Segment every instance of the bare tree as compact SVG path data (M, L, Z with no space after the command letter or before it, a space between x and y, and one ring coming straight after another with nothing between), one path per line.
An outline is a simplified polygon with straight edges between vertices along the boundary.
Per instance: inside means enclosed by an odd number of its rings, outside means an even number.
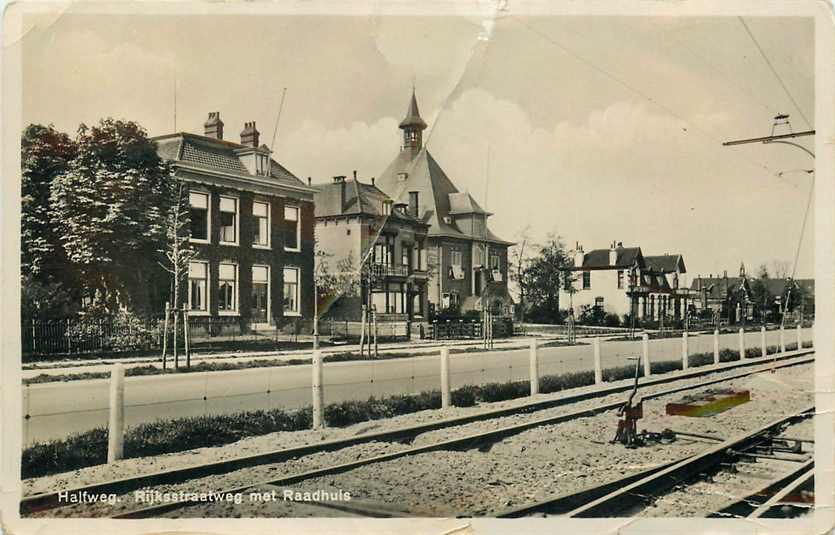
M189 263L196 256L196 252L191 246L189 239L190 231L189 227L190 221L185 185L181 181L177 186L175 201L166 215L165 221L167 244L166 248L159 251L164 254L166 261L158 263L172 276L173 306L165 310L165 328L164 337L167 337L167 326L169 314L173 310L173 343L172 348L175 361L175 368L179 367L178 354L178 319L182 312L180 305L181 297L181 287L188 275ZM187 317L183 313L184 329L184 335L187 341L188 332ZM190 352L186 349L187 367L190 367ZM166 355L164 344L163 355L163 367L166 368Z
M791 274L791 264L789 261L781 260L772 260L771 265L770 272L774 278L784 279L788 278Z
M527 225L516 233L515 239L516 243L509 251L510 264L509 269L510 279L517 287L518 291L519 305L521 313L521 321L524 325L525 312L526 280L524 276L524 271L530 259L531 251L534 248L530 238L530 225Z

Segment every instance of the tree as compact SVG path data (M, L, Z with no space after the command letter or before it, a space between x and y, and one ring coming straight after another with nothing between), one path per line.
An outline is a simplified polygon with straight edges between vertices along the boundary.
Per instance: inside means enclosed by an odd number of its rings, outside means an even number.
M508 254L509 262L508 270L510 281L515 284L518 291L518 297L519 309L521 312L521 320L524 324L525 318L525 299L527 291L526 285L527 281L524 275L525 270L530 263L532 247L529 234L530 230L530 224L517 232L515 243L510 249Z
M750 285L751 291L750 299L754 306L756 317L762 322L767 321L769 310L774 300L774 297L769 289L767 282L769 278L768 268L765 264L761 264L757 270L757 278L752 281Z
M164 262L160 262L160 266L171 275L173 319L173 350L175 362L175 369L179 367L178 354L178 321L181 314L181 289L188 276L189 263L196 256L196 252L190 243L190 213L186 186L181 181L176 188L177 193L165 217L166 247L157 251L166 257ZM185 313L183 315L183 328L188 329ZM187 346L187 367L190 367L190 355ZM165 354L163 354L163 367L165 367ZM169 310L165 311L167 321Z
M66 170L53 180L50 196L52 222L60 236L61 244L69 260L77 266L84 286L95 304L112 313L121 303L138 312L150 313L161 296L153 293L165 276L157 266L158 251L165 248L167 215L175 194L175 179L169 165L158 157L155 146L140 126L134 122L104 119L95 127L80 126L76 140L77 154Z
M551 323L559 322L561 318L559 307L559 295L561 284L566 284L567 279L565 270L574 265L560 237L549 233L544 244L537 247L537 253L535 257L531 258L522 275L522 284L525 288L529 305L530 317L535 320Z
M74 273L51 221L50 189L55 177L65 172L76 153L76 146L67 134L55 130L53 126L32 124L24 129L21 139L21 247L22 303L24 317L44 317L50 315L68 313L76 300L69 290L73 287Z

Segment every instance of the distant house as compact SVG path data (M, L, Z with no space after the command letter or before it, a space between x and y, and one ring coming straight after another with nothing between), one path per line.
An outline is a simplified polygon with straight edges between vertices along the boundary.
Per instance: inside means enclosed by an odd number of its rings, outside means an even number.
M243 328L277 325L291 319L312 316L313 308L314 191L271 157L270 149L259 143L259 134L254 122L246 123L238 144L224 139L224 125L218 112L210 113L202 135L181 132L155 137L160 157L172 163L177 177L188 185L188 198L190 206L191 242L199 254L189 266L185 303L192 317L204 316L224 319Z
M703 315L709 311L718 320L732 324L740 322L744 314L745 319L753 319L755 308L759 309L763 307L769 311L778 311L783 309L787 295L792 313L789 317L794 320L799 319L801 315L808 317L814 316L814 279L797 279L789 281L781 278L751 278L746 275L743 263L738 277L728 277L726 270L721 276L696 277L692 282L690 287L697 312ZM753 288L754 283L763 285L770 300L766 303L754 303Z
M560 301L565 305L573 306L575 313L582 307L597 307L605 312L621 316L635 312L637 318L657 320L662 319L683 319L688 305L688 289L680 287L681 276L687 271L681 254L644 257L640 247L623 247L621 242L611 244L608 249L597 249L586 253L578 243L573 251L574 265L566 271L575 278L571 289L561 288Z
M326 317L356 321L360 321L362 304L370 301L381 321L392 320L422 321L426 316L428 279L426 250L428 225L418 218L405 203L396 203L372 183L361 183L354 174L354 180L348 180L343 176L335 177L332 183L313 186L318 190L315 196L316 234L318 248L327 254L325 260L331 274L343 269L366 273L362 280L357 276L359 291L358 295L339 295L320 310Z
M508 247L514 244L498 237L488 227L487 220L492 214L483 209L469 193L459 191L422 142L422 132L428 126L420 116L415 95L413 91L407 114L399 126L403 134L401 150L375 184L398 203L405 203L409 212L428 225L427 254L429 269L428 299L432 310L442 312L463 313L488 309L495 313L510 315L513 302L507 287Z

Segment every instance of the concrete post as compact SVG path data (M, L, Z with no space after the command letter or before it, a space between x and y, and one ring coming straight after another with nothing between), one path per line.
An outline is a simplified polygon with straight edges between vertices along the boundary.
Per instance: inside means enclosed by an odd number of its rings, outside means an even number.
M783 324L782 326L781 324L779 333L780 339L780 350L781 354L786 352L785 330Z
M682 335L682 355L681 353L682 361L682 369L687 370L689 366L689 361L688 336L688 332L684 332Z
M767 356L767 351L766 332L766 328L765 326L761 326L761 356L763 357Z
M799 323L796 328L797 348L798 350L802 349L802 335L801 326Z
M313 429L320 429L324 427L324 421L323 384L323 369L322 354L320 350L314 350L312 358L312 398L313 408Z
M440 351L441 379L441 385L442 407L444 409L449 408L451 404L450 399L451 399L449 375L449 349L446 347L442 347Z
M745 349L744 328L740 328L739 331L739 344L740 360L744 359L745 357Z
M124 381L125 373L124 366L120 363L112 365L111 372L109 407L108 446L108 451L107 458L109 463L123 458L124 430L124 394L125 388Z
M713 340L714 364L716 365L720 364L720 360L719 337L719 329L714 329Z
M539 392L538 356L538 341L534 338L530 344L530 392L531 396L536 396Z
M594 337L593 340L594 360L594 364L595 384L599 385L603 383L602 373L601 356L600 341L599 337Z
M642 355L644 370L644 376L647 377L651 376L651 369L649 357L649 337L648 333L642 333Z

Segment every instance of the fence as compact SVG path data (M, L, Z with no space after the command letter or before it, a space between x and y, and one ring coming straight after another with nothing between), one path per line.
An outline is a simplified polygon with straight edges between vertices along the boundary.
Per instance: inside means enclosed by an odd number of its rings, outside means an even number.
M24 323L21 334L22 350L24 354L70 354L97 351L148 350L160 347L162 332L159 320L141 320L61 319L44 321L34 320Z
M460 339L481 339L484 335L484 325L482 320L474 320L463 319L453 320L449 319L447 320L433 320L428 326L426 337L435 340ZM514 335L514 325L511 318L495 318L492 324L492 334L494 338L506 338Z
M309 406L311 402L311 365L295 365L229 371L129 377L125 379L125 421L128 426L156 420L280 407L289 409ZM599 339L595 343L572 346L540 347L534 360L527 349L503 351L453 353L448 360L448 382L452 390L463 386L530 381L532 359L538 380L550 376L575 375L575 382L594 383L595 361L600 360L600 381L611 381L631 375L637 359L643 359L644 340L607 342ZM32 384L24 387L23 412L23 441L27 444L65 437L69 434L107 425L108 416L108 379ZM325 404L392 395L414 394L441 388L440 355L433 355L382 360L330 362L324 365L322 385ZM646 340L646 358L653 374L682 368L683 338ZM691 367L712 363L714 348L738 350L739 333L728 333L715 338L712 333L689 337L687 354ZM744 338L746 348L760 348L762 332L749 332ZM785 329L785 341L790 348L797 343L797 329ZM805 347L812 341L812 330L804 329L800 334ZM773 340L767 331L768 356L774 354ZM707 360L699 362L692 357L698 353L708 354Z

